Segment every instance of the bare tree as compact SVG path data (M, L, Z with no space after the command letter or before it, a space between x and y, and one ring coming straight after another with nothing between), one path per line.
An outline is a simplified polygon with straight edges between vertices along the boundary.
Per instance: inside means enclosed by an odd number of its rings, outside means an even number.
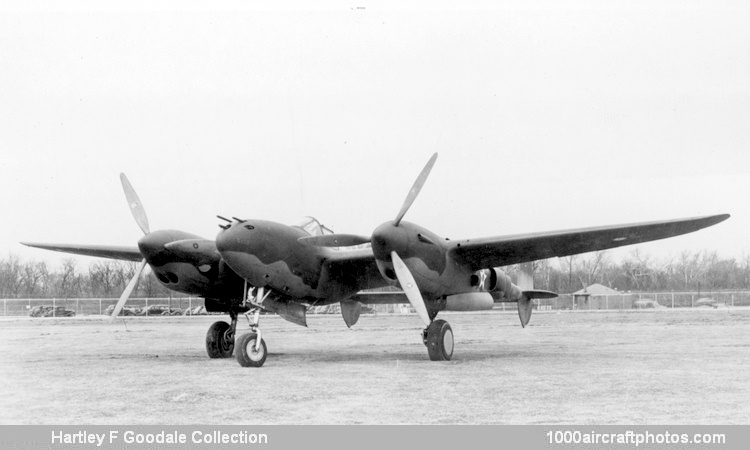
M115 261L105 260L107 261L95 262L89 266L89 281L91 285L92 294L96 295L100 294L107 297L111 296L121 277L118 273L118 267Z
M117 287L118 291L123 291L126 287L135 274L138 267L138 263L127 261L116 261L113 269Z
M21 277L22 271L22 266L20 260L16 255L10 254L0 265L0 289L2 289L3 297L10 298L18 298L22 287L22 281Z
M566 257L560 258L564 263L567 269L567 287L566 292L572 292L574 284L573 282L574 276L575 262L579 255L571 255Z
M45 262L34 262L30 261L21 265L21 279L22 291L26 297L46 296L45 295L48 290L44 283L49 282L49 272Z
M687 290L694 286L697 282L696 278L698 278L700 274L700 252L694 253L687 251L683 251L680 255L677 264L677 268L676 272L680 274L684 289Z
M584 288L600 281L599 274L600 272L606 264L607 260L607 252L605 249L604 251L600 251L589 253L587 257L582 257L580 265L582 274L580 278Z
M58 277L57 290L57 296L63 298L69 298L73 296L80 297L82 293L81 290L81 275L76 273L76 261L70 257L62 260L62 270Z
M639 248L637 247L630 252L630 257L623 262L622 265L629 284L628 289L639 290L647 289L654 284L652 282L654 276L652 268L650 266L650 257L646 255L642 255Z

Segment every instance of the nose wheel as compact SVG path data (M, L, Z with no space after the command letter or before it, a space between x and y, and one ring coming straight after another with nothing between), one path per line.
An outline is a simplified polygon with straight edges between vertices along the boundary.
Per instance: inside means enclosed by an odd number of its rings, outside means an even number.
M267 347L264 340L257 334L252 332L240 336L237 342L237 353L236 357L239 364L244 367L261 367L265 362L267 355Z
M237 347L236 358L239 364L244 367L261 367L265 362L267 355L267 347L265 342L262 338L262 333L258 326L260 314L260 309L256 308L245 315L250 323L250 332L239 337L237 341ZM253 314L253 320L250 319L250 314Z
M446 361L451 359L454 347L454 339L452 330L450 326L446 321L440 319L432 321L428 327L423 332L423 341L427 348L430 360L435 361Z

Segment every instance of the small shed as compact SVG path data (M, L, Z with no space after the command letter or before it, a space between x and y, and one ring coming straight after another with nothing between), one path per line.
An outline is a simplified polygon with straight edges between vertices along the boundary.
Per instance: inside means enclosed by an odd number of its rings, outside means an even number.
M597 283L596 283L582 289L573 293L572 292L575 307L585 309L589 306L589 300L592 295L597 296L601 296L622 295L622 293L618 291Z

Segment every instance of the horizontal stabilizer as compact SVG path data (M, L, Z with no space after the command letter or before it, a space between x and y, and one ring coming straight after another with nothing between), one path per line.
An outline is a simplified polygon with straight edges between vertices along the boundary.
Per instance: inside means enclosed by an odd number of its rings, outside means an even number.
M559 297L557 293L551 291L532 289L534 290L524 290L522 293L526 298L531 299L546 299Z
M343 247L360 245L370 243L371 238L367 236L354 235L350 234L331 234L333 235L309 236L299 238L298 241L307 245L323 247Z
M404 292L402 291L359 291L348 299L368 305L385 304L408 304L409 302Z

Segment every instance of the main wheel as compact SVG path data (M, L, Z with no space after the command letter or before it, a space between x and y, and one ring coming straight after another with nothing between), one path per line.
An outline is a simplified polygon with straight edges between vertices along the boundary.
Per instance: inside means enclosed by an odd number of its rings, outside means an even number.
M256 350L257 337L257 333L248 333L239 337L237 343L238 351L236 355L236 358L239 364L244 367L261 367L265 362L267 355L267 348L264 340L261 338L260 343L260 347Z
M452 330L449 324L443 320L434 320L427 329L426 344L430 360L437 361L450 360L452 356L454 345L454 340Z
M208 330L206 337L206 347L207 353L210 358L228 358L232 356L235 344L233 333L230 334L231 327L227 322L219 321L211 325Z

